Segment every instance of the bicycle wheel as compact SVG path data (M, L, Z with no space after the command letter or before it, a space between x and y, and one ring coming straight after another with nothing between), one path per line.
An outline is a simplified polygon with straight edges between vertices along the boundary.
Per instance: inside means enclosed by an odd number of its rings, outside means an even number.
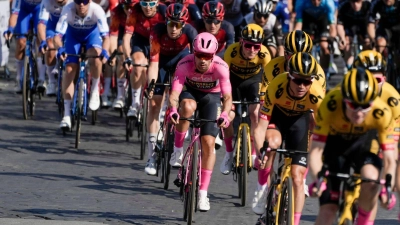
M275 183L277 178L276 179L276 174L274 171L273 174L271 178L270 186L268 192L266 206L266 215L264 218L264 224L273 225L275 224L274 208L276 204L275 199L276 187Z
M126 116L125 124L126 122L126 132L125 137L126 135L126 141L129 142L130 135L132 127L131 128L131 123L128 116L127 118Z
M29 110L30 116L33 117L35 113L35 94L38 94L40 100L41 98L41 92L37 90L38 78L38 71L35 58L34 60L33 58L33 64L30 68L31 71L32 69L32 76L34 81L33 88L32 85L28 85L29 90L30 88L29 95L29 102L28 100ZM29 77L25 78L27 79L28 84L31 84L31 78Z
M191 225L193 221L194 211L195 211L197 196L196 197L197 192L198 174L197 168L198 170L198 156L199 152L198 143L194 141L193 147L193 151L191 161L191 165L190 180L187 185L188 202L186 210L187 210L187 225Z
M76 133L75 144L75 148L78 149L80 139L81 123L83 108L83 92L84 80L82 79L80 79L78 95L78 97L77 101L78 101L77 105L76 118L77 118L76 125Z
M24 119L27 120L28 118L28 99L30 95L30 86L28 83L29 79L26 78L29 76L30 65L29 62L29 57L27 56L25 56L24 63L24 70L22 82L22 97L23 115Z
M292 180L289 176L289 178L286 178L283 184L280 200L278 212L278 224L281 225L292 225L294 221L294 206L293 197L294 199L293 188Z
M146 137L145 133L147 129L146 128L147 113L148 107L147 109L148 101L145 97L143 100L143 106L141 110L142 114L141 118L141 147L140 156L140 160L143 160L144 158L145 151L146 145Z
M96 124L97 118L97 110L93 111L92 110L91 124L94 125Z
M170 176L171 166L169 163L173 150L174 144L174 130L171 130L172 126L171 124L168 124L167 129L167 134L168 134L164 150L164 157L163 159L165 167L164 174L164 189L167 190L169 186L169 182Z
M247 191L247 185L248 165L248 147L247 132L248 134L247 126L243 126L243 128L241 134L241 156L240 183L240 188L241 192L240 196L241 200L241 206L245 206L246 205Z

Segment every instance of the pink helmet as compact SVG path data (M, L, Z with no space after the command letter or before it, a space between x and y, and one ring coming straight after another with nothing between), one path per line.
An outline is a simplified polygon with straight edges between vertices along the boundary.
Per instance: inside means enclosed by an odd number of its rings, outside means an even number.
M194 52L205 53L211 54L215 54L217 52L218 48L218 44L217 40L213 34L206 32L204 32L199 34L194 38L193 43Z

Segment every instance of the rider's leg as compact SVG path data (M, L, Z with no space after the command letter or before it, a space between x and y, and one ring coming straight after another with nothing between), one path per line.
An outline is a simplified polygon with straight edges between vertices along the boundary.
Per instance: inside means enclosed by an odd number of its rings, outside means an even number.
M382 55L386 47L387 43L386 39L384 37L380 36L378 36L376 40L377 46L374 47L377 49Z
M336 217L336 214L339 208L338 209L338 205L334 204L325 204L320 206L318 214L314 225L320 225L333 224L334 221Z
M64 116L61 122L60 127L70 127L71 105L74 93L74 85L73 81L77 72L78 67L77 60L78 62L77 58L76 60L70 62L72 63L66 63L65 73L63 77L62 84L62 88L64 100ZM67 61L68 62L68 58Z
M155 155L154 151L157 139L157 133L159 130L159 113L160 113L163 96L163 91L160 96L158 93L153 96L153 98L149 100L149 111L147 117L147 126L148 148L148 159L147 163L145 167L145 172L149 175L155 175L156 173L155 160Z
M18 38L16 44L15 54L16 62L16 70L17 74L16 78L18 85L21 78L21 74L22 76L24 72L24 60L25 52L24 52L26 45L26 38ZM16 88L20 89L20 85Z
M234 132L233 125L233 121L235 117L235 112L230 110L229 115L229 119L231 122L229 126L225 129L224 130L224 140L226 152L224 159L221 163L220 168L221 173L225 174L223 175L228 175L231 171L232 167L233 155L234 154L233 143Z
M90 75L91 73L92 81L90 95L89 108L94 111L98 109L100 105L100 101L99 97L100 97L99 89L100 81L100 77L102 70L102 63L100 59L98 58L90 58L89 61ZM88 46L87 53L89 55L100 55L101 53L101 48L95 47L90 48L90 46Z
M352 43L352 38L346 35L345 38L344 56L344 59L346 63L347 68L349 69L351 68L354 61L355 57L357 57L354 53L353 48L350 43Z

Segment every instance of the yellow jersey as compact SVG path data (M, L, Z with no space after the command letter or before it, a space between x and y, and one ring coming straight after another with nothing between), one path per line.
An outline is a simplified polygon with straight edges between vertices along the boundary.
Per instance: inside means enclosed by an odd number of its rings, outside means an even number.
M242 79L247 79L251 77L260 73L268 63L271 59L271 56L267 48L263 45L261 45L261 49L254 59L245 59L241 52L241 46L239 41L230 45L226 50L224 54L224 60L228 65L230 69L230 73L239 77Z
M289 82L288 73L282 73L274 78L269 85L267 89L264 103L260 110L260 118L270 121L270 118L275 107L281 110L285 115L290 116L297 116L307 112L311 109L316 112L324 97L325 93L320 85L311 85L309 90L302 98L298 98L290 96L288 86Z
M364 122L360 125L352 124L345 115L345 111L342 94L340 88L335 88L327 94L320 106L315 117L316 123L313 133L313 141L326 142L328 135L340 135L343 139L348 140L356 139L367 132L367 131L375 129L378 133L378 140L382 150L394 150L393 124L392 113L387 104L379 97L373 101L371 110L367 112Z
M286 65L286 61L284 56L280 56L273 59L268 63L264 70L264 72L262 80L262 85L260 91L260 100L264 101L265 97L265 92L270 82L278 75L282 73L287 72ZM325 92L326 88L326 83L325 74L321 66L318 63L317 68L317 75L318 75L316 79L318 82L322 87Z

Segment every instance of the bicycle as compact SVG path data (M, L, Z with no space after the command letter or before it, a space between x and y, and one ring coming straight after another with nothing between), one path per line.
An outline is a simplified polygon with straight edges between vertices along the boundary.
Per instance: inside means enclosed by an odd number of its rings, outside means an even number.
M188 225L191 225L193 221L193 215L197 210L197 195L200 183L201 183L201 148L200 131L203 124L210 122L220 124L224 121L217 120L201 119L199 117L199 110L196 109L193 118L180 118L180 120L189 121L193 126L193 131L191 135L190 143L185 152L182 163L182 167L180 167L177 177L174 183L180 189L179 193L184 204L184 208L183 219L186 220ZM186 161L186 167L184 164Z
M56 103L58 107L58 112L61 118L64 116L64 100L62 92L62 79L63 75L62 75L65 68L65 63L58 60L57 65L58 70L57 79L58 88L56 98ZM71 132L72 130L72 125L71 127Z
M341 196L339 200L339 209L337 217L337 225L351 225L353 224L358 212L357 213L358 206L357 201L359 197L360 191L360 184L364 182L372 182L377 184L384 185L387 191L388 200L390 204L392 192L391 185L392 176L389 174L386 175L384 183L379 180L375 180L361 177L360 174L337 173L333 173L329 171L327 166L325 164L322 169L318 174L318 181L317 186L318 192L324 179L329 179L329 177L333 177L338 178L342 181L344 181L341 187Z
M387 81L396 88L397 91L400 91L400 80L398 77L398 73L399 69L397 63L399 61L397 56L398 52L396 49L400 45L393 40L392 41L393 34L392 36L392 31L388 29L385 29L386 35L388 39L389 44L388 42L387 46L378 46L381 47L386 47L388 51L387 52L387 61L386 59L387 65L387 72L386 70L387 76ZM393 31L397 33L400 32L400 27L397 27L397 26L392 28Z
M86 46L82 45L80 54L68 54L68 56L75 56L80 59L79 66L79 75L76 82L72 104L71 113L72 117L71 118L71 129L73 123L76 124L75 148L78 149L80 139L81 127L81 123L82 119L87 121L88 94L88 89L86 65L86 60L92 58L100 58L103 56L93 55L86 55ZM67 129L62 129L64 136Z
M251 156L251 142L249 120L248 106L252 104L260 104L260 101L233 101L232 103L239 106L236 111L240 118L240 124L238 128L237 135L235 142L234 149L236 149L232 168L234 179L238 184L238 194L241 201L241 206L245 206L247 197L247 178L248 174L251 170L253 168Z
M298 154L302 154L306 155L309 153L302 151L282 149L272 149L268 148L269 144L266 140L261 150L262 158L264 158L266 151L275 151L280 154L279 158L278 169L277 173L273 172L267 194L266 211L264 217L260 216L259 221L265 224L272 225L278 225L285 224L292 225L294 222L294 197L293 184L291 172L291 166L292 156Z
M26 34L16 33L13 34L14 37L23 36L27 39L26 43L24 61L24 71L20 78L20 83L22 92L22 96L23 116L26 121L30 115L30 117L34 117L35 105L35 95L38 95L39 100L41 98L40 94L37 88L38 80L38 70L36 64L36 58L33 52L34 46L34 41L36 34L34 34L32 28ZM7 39L6 42L7 47L10 48L11 39ZM33 22L31 19L30 23L33 28ZM7 33L10 35L10 32Z

